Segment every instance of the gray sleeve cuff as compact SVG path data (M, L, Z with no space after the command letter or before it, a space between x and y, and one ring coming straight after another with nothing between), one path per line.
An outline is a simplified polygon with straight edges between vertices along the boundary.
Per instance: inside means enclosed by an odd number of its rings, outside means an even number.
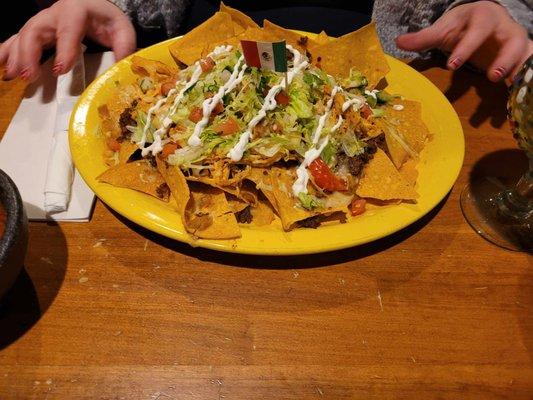
M174 36L180 26L183 19L184 15L192 0L108 0L121 9L124 13L128 15L134 24L144 30L164 30L168 36Z

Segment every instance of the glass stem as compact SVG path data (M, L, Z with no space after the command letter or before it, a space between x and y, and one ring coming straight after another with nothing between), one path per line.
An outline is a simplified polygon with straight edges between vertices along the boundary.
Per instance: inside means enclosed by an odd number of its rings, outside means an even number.
M501 215L508 218L519 221L523 221L528 218L533 214L533 155L529 154L529 170L524 174L513 188L503 191L496 197L495 202Z

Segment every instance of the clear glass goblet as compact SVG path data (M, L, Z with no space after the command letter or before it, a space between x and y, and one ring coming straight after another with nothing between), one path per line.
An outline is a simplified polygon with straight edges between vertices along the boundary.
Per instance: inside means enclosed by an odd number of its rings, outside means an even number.
M509 95L507 107L508 117L514 136L520 148L525 151L529 162L529 168L513 187L508 188L502 187L502 183L493 177L487 177L475 180L466 186L461 193L461 207L464 217L476 232L489 241L501 247L511 250L533 252L533 87L533 56L530 56L514 79L509 91Z

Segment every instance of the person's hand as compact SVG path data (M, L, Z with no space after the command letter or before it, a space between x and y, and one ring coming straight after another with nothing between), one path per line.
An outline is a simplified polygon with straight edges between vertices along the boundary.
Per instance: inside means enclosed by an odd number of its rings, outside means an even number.
M34 80L38 77L40 69L39 64L43 49L56 45L56 54L52 70L56 76L68 72L72 67L81 49L81 41L86 36L102 45L113 49L116 59L121 59L136 50L136 39L134 27L126 15L117 7L107 0L59 0L50 7L40 12L30 19L19 32L11 37L0 46L0 64L5 64L6 68L4 79L12 79L19 75L22 79L30 81Z
M489 79L493 81L497 81L514 74L533 51L533 44L528 38L526 30L513 20L505 8L491 1L479 1L455 7L442 15L433 25L418 32L401 35L395 40L399 48L410 51L425 51L433 48L437 48L450 53L447 64L448 68L455 70L468 61L477 67L485 70Z

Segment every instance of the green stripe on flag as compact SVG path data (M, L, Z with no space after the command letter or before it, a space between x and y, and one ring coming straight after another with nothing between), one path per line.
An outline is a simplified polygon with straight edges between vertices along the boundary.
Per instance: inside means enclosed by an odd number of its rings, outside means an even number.
M283 42L278 42L272 43L275 71L278 72L287 72L287 64L286 45L285 41L281 41Z

